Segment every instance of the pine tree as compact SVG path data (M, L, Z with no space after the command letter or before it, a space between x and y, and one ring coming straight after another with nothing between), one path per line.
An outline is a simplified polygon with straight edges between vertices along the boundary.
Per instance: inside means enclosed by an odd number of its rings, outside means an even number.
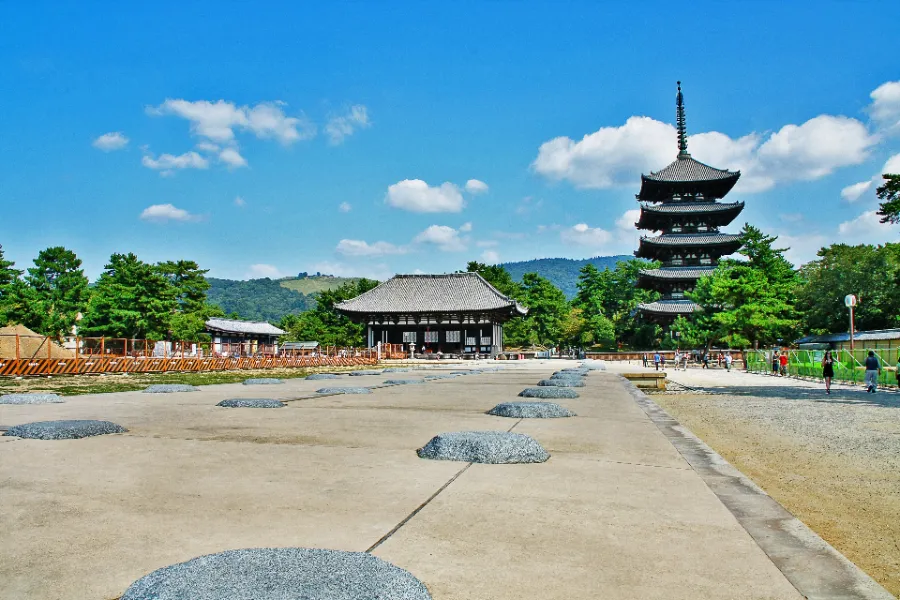
M45 335L60 339L69 334L76 323L78 316L87 306L89 295L88 280L81 267L82 262L72 251L60 246L43 249L34 260L34 267L28 268L25 281L29 289L29 311L23 322L28 327Z

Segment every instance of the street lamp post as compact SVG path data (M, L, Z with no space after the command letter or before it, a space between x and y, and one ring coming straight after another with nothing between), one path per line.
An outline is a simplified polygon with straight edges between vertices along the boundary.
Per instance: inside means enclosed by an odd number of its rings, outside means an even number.
M857 304L857 298L854 294L849 294L844 298L845 304L849 309L850 325L849 331L850 337L850 350L854 351L854 309Z

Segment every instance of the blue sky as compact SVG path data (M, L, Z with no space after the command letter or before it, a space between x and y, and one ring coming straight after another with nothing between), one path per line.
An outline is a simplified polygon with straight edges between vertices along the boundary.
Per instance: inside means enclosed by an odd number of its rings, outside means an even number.
M337 3L333 4L145 3L140 5L7 2L0 5L0 244L21 269L45 246L64 245L79 253L91 278L97 276L111 253L132 251L147 261L194 258L214 276L237 278L289 275L304 271L384 277L396 272L455 271L471 259L498 261L631 253L638 243L632 226L641 173L662 168L675 157L675 80L683 80L691 151L695 158L721 168L742 169L742 180L730 196L748 205L733 231L746 220L782 237L796 262L809 261L824 244L899 241L900 228L877 225L874 177L892 164L900 171L900 2L886 2L724 3Z

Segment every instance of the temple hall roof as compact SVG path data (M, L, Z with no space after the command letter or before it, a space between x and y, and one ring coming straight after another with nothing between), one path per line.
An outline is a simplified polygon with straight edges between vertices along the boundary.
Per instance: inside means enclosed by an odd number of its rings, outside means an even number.
M256 322L217 318L211 318L206 321L205 326L208 331L215 331L225 333L233 333L257 335L265 335L276 336L283 335L285 331L267 322Z
M348 314L385 314L487 312L492 311L506 312L512 316L527 314L527 309L514 300L502 294L477 273L455 273L439 275L397 275L355 298L339 303L335 307L338 311Z

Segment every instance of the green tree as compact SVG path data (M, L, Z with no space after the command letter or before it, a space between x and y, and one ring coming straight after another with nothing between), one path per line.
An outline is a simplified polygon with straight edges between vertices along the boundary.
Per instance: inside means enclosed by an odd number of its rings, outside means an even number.
M548 280L534 273L526 273L523 277L522 287L523 289L522 302L528 309L528 314L524 320L535 342L542 345L553 345L563 340L563 322L569 311L569 305L563 292Z
M354 323L349 318L335 310L335 305L341 302L355 297L377 286L379 282L363 278L355 281L349 281L334 289L316 293L316 307L312 310L296 315L287 315L280 321L280 327L287 332L285 339L295 341L316 341L325 346L361 346L366 343L365 336L366 326L362 323Z
M689 319L693 327L685 327L688 336L707 340L707 345L717 340L736 348L772 344L779 340L789 339L796 333L800 322L793 303L799 280L791 264L783 257L784 249L774 247L778 236L768 236L756 227L745 225L742 231L743 245L739 252L746 257L747 261L723 260L712 275L699 280L694 290L688 296L702 308Z
M28 268L25 280L28 287L29 310L23 324L40 333L59 339L70 333L77 320L78 314L85 310L89 296L88 280L81 267L82 262L72 251L60 246L43 249L34 260L34 267Z
M848 294L855 294L859 300L855 315L856 328L861 330L880 329L900 326L900 259L900 243L889 243L882 246L836 244L820 249L817 260L808 263L800 270L804 283L798 290L798 305L803 312L806 325L811 333L830 333L847 331L849 327L848 312L844 304L844 297Z
M81 325L82 334L87 335L161 340L168 338L171 316L179 305L173 286L154 266L140 260L133 253L123 254L113 254L98 280Z
M207 293L211 286L205 276L208 271L201 269L195 261L179 260L158 263L154 268L168 283L175 302L168 329L170 339L189 341L205 341L210 337L205 332L205 323L211 317L224 317L224 312L220 307L207 303Z
M0 245L0 326L5 326L10 322L16 320L16 316L24 307L20 301L22 283L19 278L23 272L14 268L14 262L5 259L2 245Z
M479 274L489 283L499 291L508 297L515 299L520 299L522 295L523 291L522 285L513 280L509 272L501 265L488 265L474 261L470 261L467 265L466 272L474 272Z
M877 197L881 200L880 207L876 214L881 217L880 223L887 223L900 224L900 175L896 174L884 174L885 183L878 187L876 191Z

